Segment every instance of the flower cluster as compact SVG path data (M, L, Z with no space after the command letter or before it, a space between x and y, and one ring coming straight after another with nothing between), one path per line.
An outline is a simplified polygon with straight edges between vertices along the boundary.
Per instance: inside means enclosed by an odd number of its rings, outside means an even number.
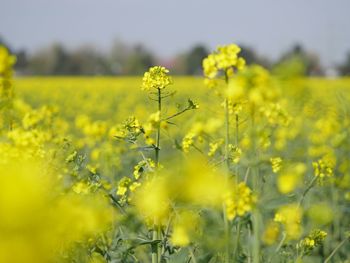
M270 245L274 244L277 240L279 236L280 230L279 224L278 223L271 220L267 225L263 234L262 237L263 242L269 245Z
M322 178L329 177L333 176L333 166L334 166L332 162L326 158L324 158L312 163L314 170L314 175L317 177Z
M238 216L244 216L247 212L251 211L256 201L256 197L253 194L250 188L243 182L242 182L237 185L234 190L227 195L225 199L225 202L227 217L230 221L234 219Z
M270 158L271 166L272 166L272 170L275 174L276 172L277 174L278 170L279 172L282 166L282 159L279 157L273 157L275 158Z
M231 44L224 46L219 46L215 52L209 55L203 61L203 68L204 74L207 78L212 79L216 78L221 71L228 76L232 76L235 69L240 70L244 68L245 64L245 60L241 57L237 56L241 50L240 47L235 44Z
M284 226L286 233L288 239L298 239L302 233L301 218L302 220L302 209L296 205L294 204L289 204L291 205L286 205L281 207L275 215L274 220L275 222L279 222L280 223Z
M144 172L148 170L152 171L156 166L153 160L149 158L144 160L143 160L138 163L138 164L134 166L134 170L133 174L135 179L138 180Z
M14 93L12 85L12 80L13 70L12 68L16 61L16 57L10 54L6 48L0 45L0 106L0 126L6 127L6 126L11 128L12 124L13 116L13 112L10 111L13 106L13 101Z
M324 241L327 235L327 233L326 232L319 229L314 229L316 230L311 231L311 233L306 237L300 241L297 245L297 249L301 249L302 250L302 254L306 254L304 255L310 254L313 249L323 244Z
M12 68L16 61L16 57L15 56L10 54L6 48L2 46L0 46L0 77L6 79L7 79L11 78L13 74L13 70Z
M240 161L242 154L242 149L237 146L230 144L229 143L228 148L230 154L230 158L234 164L238 164Z
M118 183L117 189L116 193L119 198L119 200L120 204L125 205L129 200L130 202L131 198L129 194L134 192L137 188L141 186L141 183L142 175L153 172L156 166L153 160L149 158L141 161L137 164L134 167L133 176L134 178L132 179L126 176L120 179Z
M277 178L277 186L280 193L285 194L291 193L293 191L299 186L301 185L303 176L304 176L306 169L306 168L305 164L301 163L293 163L286 165L279 173L279 174Z
M193 238L193 237L196 233L196 229L200 224L200 218L198 214L191 211L181 211L175 219L174 222L173 231L171 237L171 241L173 245L180 246L187 246Z
M151 67L147 73L146 71L143 78L142 89L148 91L154 89L163 89L169 85L172 84L172 78L168 75L169 71L169 70L164 67L158 66L154 66L156 67Z

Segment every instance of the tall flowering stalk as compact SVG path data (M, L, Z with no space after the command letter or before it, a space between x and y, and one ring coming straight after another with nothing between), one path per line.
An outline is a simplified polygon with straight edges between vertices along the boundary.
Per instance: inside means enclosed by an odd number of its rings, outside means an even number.
M155 95L158 107L157 116L158 120L156 124L156 136L154 149L155 153L155 158L156 168L160 167L159 166L160 140L161 134L161 121L162 113L161 115L162 107L162 92L168 85L172 84L172 78L168 75L169 71L165 68L160 66L156 66L149 69L149 71L145 73L143 78L142 89L150 92L150 94ZM152 263L157 263L160 259L160 249L158 243L154 243L152 246ZM155 218L153 228L153 241L155 242L161 238L161 234L159 222Z
M156 165L159 166L159 162L160 140L160 131L162 103L162 91L168 86L172 83L172 78L168 74L169 70L164 67L156 66L149 69L149 71L145 73L143 78L142 89L150 92L150 94L155 95L158 106L158 110L157 113L158 117L156 137L156 143L154 148L155 152L155 157Z
M12 128L12 115L11 110L13 102L14 93L12 85L13 67L16 61L16 57L10 54L6 48L0 45L0 111L1 115L0 116L0 122L7 128Z
M245 64L245 60L241 57L239 57L239 53L241 49L235 44L230 44L232 45L220 46L215 51L203 60L203 71L206 78L205 83L210 87L215 87L220 79L223 79L226 85L226 88L228 91L230 79L234 76L235 72L244 68ZM229 147L230 143L230 110L229 105L233 103L227 95L230 92L226 91L224 100L225 114L225 160L227 168L227 173L230 174L230 164L229 155L230 151Z
M226 88L226 92L223 92L224 96L225 120L225 152L224 156L227 172L226 177L227 181L231 177L230 146L230 103L232 106L232 102L229 97L229 87L230 81L234 76L236 72L243 69L245 65L245 60L239 56L241 49L234 44L224 46L220 46L211 54L203 60L203 71L206 78L205 83L210 87L215 87L221 79L224 81ZM235 200L229 197L223 205L223 214L225 234L225 244L226 242L225 259L225 263L231 262L231 253L230 249L231 245L230 228L230 224L229 220L232 220L236 214L232 215L233 207L235 207ZM238 120L236 126L236 148L238 143ZM240 187L246 187L244 183L240 183ZM240 230L238 226L237 231L237 235L239 234ZM236 174L236 182L238 182L238 174ZM237 241L238 243L239 238L238 236Z

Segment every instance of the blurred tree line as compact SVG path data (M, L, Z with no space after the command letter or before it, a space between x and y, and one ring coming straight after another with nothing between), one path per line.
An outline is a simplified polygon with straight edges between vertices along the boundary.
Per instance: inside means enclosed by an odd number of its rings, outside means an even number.
M168 67L172 69L172 74L183 75L198 75L202 74L202 59L208 55L209 51L205 45L198 44L168 60L161 60L153 53L142 44L132 45L128 45L121 41L115 41L109 51L102 52L95 47L87 45L71 50L59 43L55 43L39 50L33 53L29 53L25 50L13 50L0 36L0 43L8 47L12 53L17 54L16 72L20 75L139 75L146 71L150 66L160 64ZM296 45L282 54L280 58L276 61L272 61L265 57L261 56L252 48L241 44L242 50L242 55L246 60L247 64L259 64L271 70L275 74L283 77L296 76L321 76L327 73L320 63L319 57L315 54L306 50L300 45ZM350 75L350 52L342 65L338 65L336 69L339 75Z

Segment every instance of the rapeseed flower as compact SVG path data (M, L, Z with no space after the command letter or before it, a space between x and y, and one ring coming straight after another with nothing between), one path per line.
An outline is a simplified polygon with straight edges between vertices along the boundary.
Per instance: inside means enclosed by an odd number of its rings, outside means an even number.
M163 89L165 88L173 82L171 77L168 75L169 71L169 70L164 67L158 66L154 66L156 67L151 67L148 71L144 73L144 76L142 82L142 90L151 91L149 90L156 89Z

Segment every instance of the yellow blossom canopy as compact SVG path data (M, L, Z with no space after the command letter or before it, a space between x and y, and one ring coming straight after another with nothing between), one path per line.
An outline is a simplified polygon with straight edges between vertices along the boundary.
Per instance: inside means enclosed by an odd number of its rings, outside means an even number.
M245 60L241 57L237 56L241 50L239 46L235 44L229 44L231 45L219 46L214 53L208 55L203 61L203 66L204 74L207 78L214 79L218 74L220 70L224 71L227 75L232 75L234 68L240 70L244 68L245 64Z
M169 71L169 70L164 67L160 66L150 67L149 71L145 72L143 78L142 86L142 90L146 90L148 91L152 89L163 89L169 85L172 84L172 78L168 75Z

